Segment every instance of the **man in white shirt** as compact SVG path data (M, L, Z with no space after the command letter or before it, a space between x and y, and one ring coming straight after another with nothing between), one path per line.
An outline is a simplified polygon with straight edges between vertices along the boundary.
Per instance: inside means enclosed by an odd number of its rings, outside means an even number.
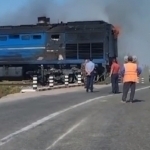
M88 59L90 60L86 63L85 68L86 73L87 77L87 83L86 90L88 93L90 87L91 92L93 92L93 85L94 73L95 65L92 61L92 59Z
M87 84L86 80L87 76L86 78L86 73L85 68L86 64L88 61L86 58L85 60L81 65L81 69L82 77L84 82L84 86L86 89L86 82Z

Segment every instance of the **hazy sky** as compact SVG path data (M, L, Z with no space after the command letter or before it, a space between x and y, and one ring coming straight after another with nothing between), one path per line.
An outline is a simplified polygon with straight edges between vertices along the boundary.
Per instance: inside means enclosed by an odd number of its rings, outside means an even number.
M1 0L0 3L0 7L1 5L0 11L1 15L7 13L7 11L11 12L9 11L14 12L15 11L20 7L24 5L25 5L26 1L27 0L13 0L15 1L9 0Z
M27 4L26 3L30 2L27 0L13 0L15 1L11 0L0 0L0 4L1 8L0 9L0 13L1 15L0 16L3 14L7 13L7 11L11 12L15 12L17 10L19 10L17 9L23 6ZM60 4L65 0L54 0L56 1Z

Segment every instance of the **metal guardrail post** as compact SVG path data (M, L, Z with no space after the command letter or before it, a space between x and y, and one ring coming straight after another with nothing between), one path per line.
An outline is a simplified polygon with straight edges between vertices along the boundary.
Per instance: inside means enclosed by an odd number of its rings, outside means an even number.
M69 84L69 76L67 75L65 75L65 86L68 86Z
M140 83L140 78L138 76L137 83Z
M122 78L119 74L118 81L118 83L122 83Z
M83 83L81 81L81 74L78 74L78 84L79 84Z
M141 83L144 84L144 78L141 78Z
M49 76L49 87L53 87L54 85L54 80L53 76Z
M37 90L37 75L34 75L33 78L33 90Z

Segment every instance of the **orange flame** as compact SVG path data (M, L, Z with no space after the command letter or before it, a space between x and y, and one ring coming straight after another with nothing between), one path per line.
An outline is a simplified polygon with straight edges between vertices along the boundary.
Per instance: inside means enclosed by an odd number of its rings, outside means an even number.
M118 35L119 37L120 31L121 30L119 26L114 26L112 29L114 33L114 35L117 39Z

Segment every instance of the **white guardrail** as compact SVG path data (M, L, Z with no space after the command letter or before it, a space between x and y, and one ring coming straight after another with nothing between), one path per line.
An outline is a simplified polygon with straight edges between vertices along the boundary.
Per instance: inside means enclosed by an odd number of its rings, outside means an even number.
M21 91L22 93L27 92L40 91L44 91L53 89L66 88L73 87L82 86L84 85L81 80L81 76L80 73L77 77L77 81L78 79L77 83L69 84L69 76L67 75L65 75L65 81L63 85L55 85L54 82L54 78L53 76L49 76L49 86L45 87L38 87L37 77L35 74L33 77L33 83L32 88L28 89L24 89ZM140 83L144 84L145 82L144 83L144 79L145 78L142 77L138 78L138 82L136 83ZM119 83L122 83L122 79L123 78L119 77Z
M49 76L49 86L45 87L38 87L37 77L35 74L33 77L33 82L32 89L24 89L20 92L28 92L32 91L30 92L35 91L42 91L54 89L65 88L80 86L83 86L83 84L81 80L81 75L78 75L77 81L78 79L77 83L71 84L69 84L69 76L67 75L65 75L65 81L63 85L54 85L54 78L53 76Z

